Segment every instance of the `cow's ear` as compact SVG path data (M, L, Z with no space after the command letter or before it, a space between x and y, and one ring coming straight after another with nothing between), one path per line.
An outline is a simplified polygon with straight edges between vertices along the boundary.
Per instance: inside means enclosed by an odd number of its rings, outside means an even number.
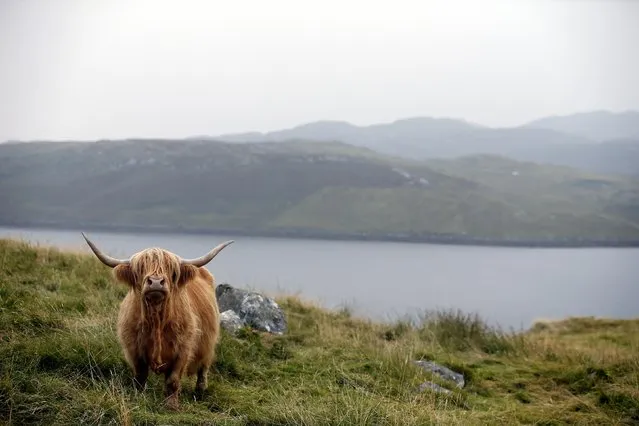
M135 285L135 278L132 270L130 265L126 264L120 264L113 269L113 273L116 279L120 282L125 283L132 287L136 286Z
M184 285L194 279L197 273L197 268L192 265L181 265L180 270L180 276L178 280L178 286Z

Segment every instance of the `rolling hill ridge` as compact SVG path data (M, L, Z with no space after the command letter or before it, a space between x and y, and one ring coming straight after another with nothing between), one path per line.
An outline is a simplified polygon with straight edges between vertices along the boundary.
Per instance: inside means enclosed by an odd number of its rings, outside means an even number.
M0 144L0 196L5 202L0 210L1 225L34 225L192 231L271 235L521 244L628 244L639 241L639 194L636 179L606 176L565 168L522 163L498 156L469 156L454 160L416 161L386 156L371 150L337 142L226 143L209 140L130 140L91 142Z
M599 173L610 174L639 175L639 112L630 111L622 113L596 112L543 118L521 126L506 128L492 128L457 119L418 117L367 126L356 126L346 122L332 121L320 121L282 130L265 133L255 132L217 136L213 139L230 142L277 142L292 140L339 141L376 150L386 154L413 159L444 158L481 154L501 155L518 160L581 168Z

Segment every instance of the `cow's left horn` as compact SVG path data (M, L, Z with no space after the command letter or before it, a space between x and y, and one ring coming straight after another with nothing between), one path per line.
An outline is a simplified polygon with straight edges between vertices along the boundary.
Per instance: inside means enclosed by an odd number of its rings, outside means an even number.
M198 258L192 259L182 259L181 262L182 265L192 265L198 267L204 266L208 263L223 249L234 242L234 240L230 240L220 244L214 248L208 253Z
M95 245L95 244L90 241L82 231L82 235L93 252L100 261L109 267L113 268L121 264L128 264L130 260L122 260L114 258L101 252Z

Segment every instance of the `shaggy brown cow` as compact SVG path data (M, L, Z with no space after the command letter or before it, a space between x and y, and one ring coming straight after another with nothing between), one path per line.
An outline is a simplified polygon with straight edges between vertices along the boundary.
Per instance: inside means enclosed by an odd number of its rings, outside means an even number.
M162 248L148 248L133 255L127 260L116 259L103 253L82 233L88 245L100 261L113 269L113 275L119 281L130 285L130 290L121 303L116 331L126 359L134 373L134 383L139 391L145 388L149 368L156 373L164 373L166 403L171 408L178 408L178 397L180 389L180 381L183 376L197 374L196 393L200 394L207 388L207 373L214 360L220 330L219 311L215 294L215 280L212 274L202 267L233 241L223 242L201 258L186 260Z

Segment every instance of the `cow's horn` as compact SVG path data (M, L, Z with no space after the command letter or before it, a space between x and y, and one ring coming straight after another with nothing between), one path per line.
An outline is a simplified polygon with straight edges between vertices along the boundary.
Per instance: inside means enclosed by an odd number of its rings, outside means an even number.
M204 266L208 263L223 249L234 242L234 240L230 240L220 244L214 248L208 253L198 258L192 259L182 259L181 262L182 265L192 265L198 267Z
M93 252L100 261L106 265L112 268L121 264L129 264L129 260L123 260L117 259L103 253L88 239L86 235L82 231L82 235Z

